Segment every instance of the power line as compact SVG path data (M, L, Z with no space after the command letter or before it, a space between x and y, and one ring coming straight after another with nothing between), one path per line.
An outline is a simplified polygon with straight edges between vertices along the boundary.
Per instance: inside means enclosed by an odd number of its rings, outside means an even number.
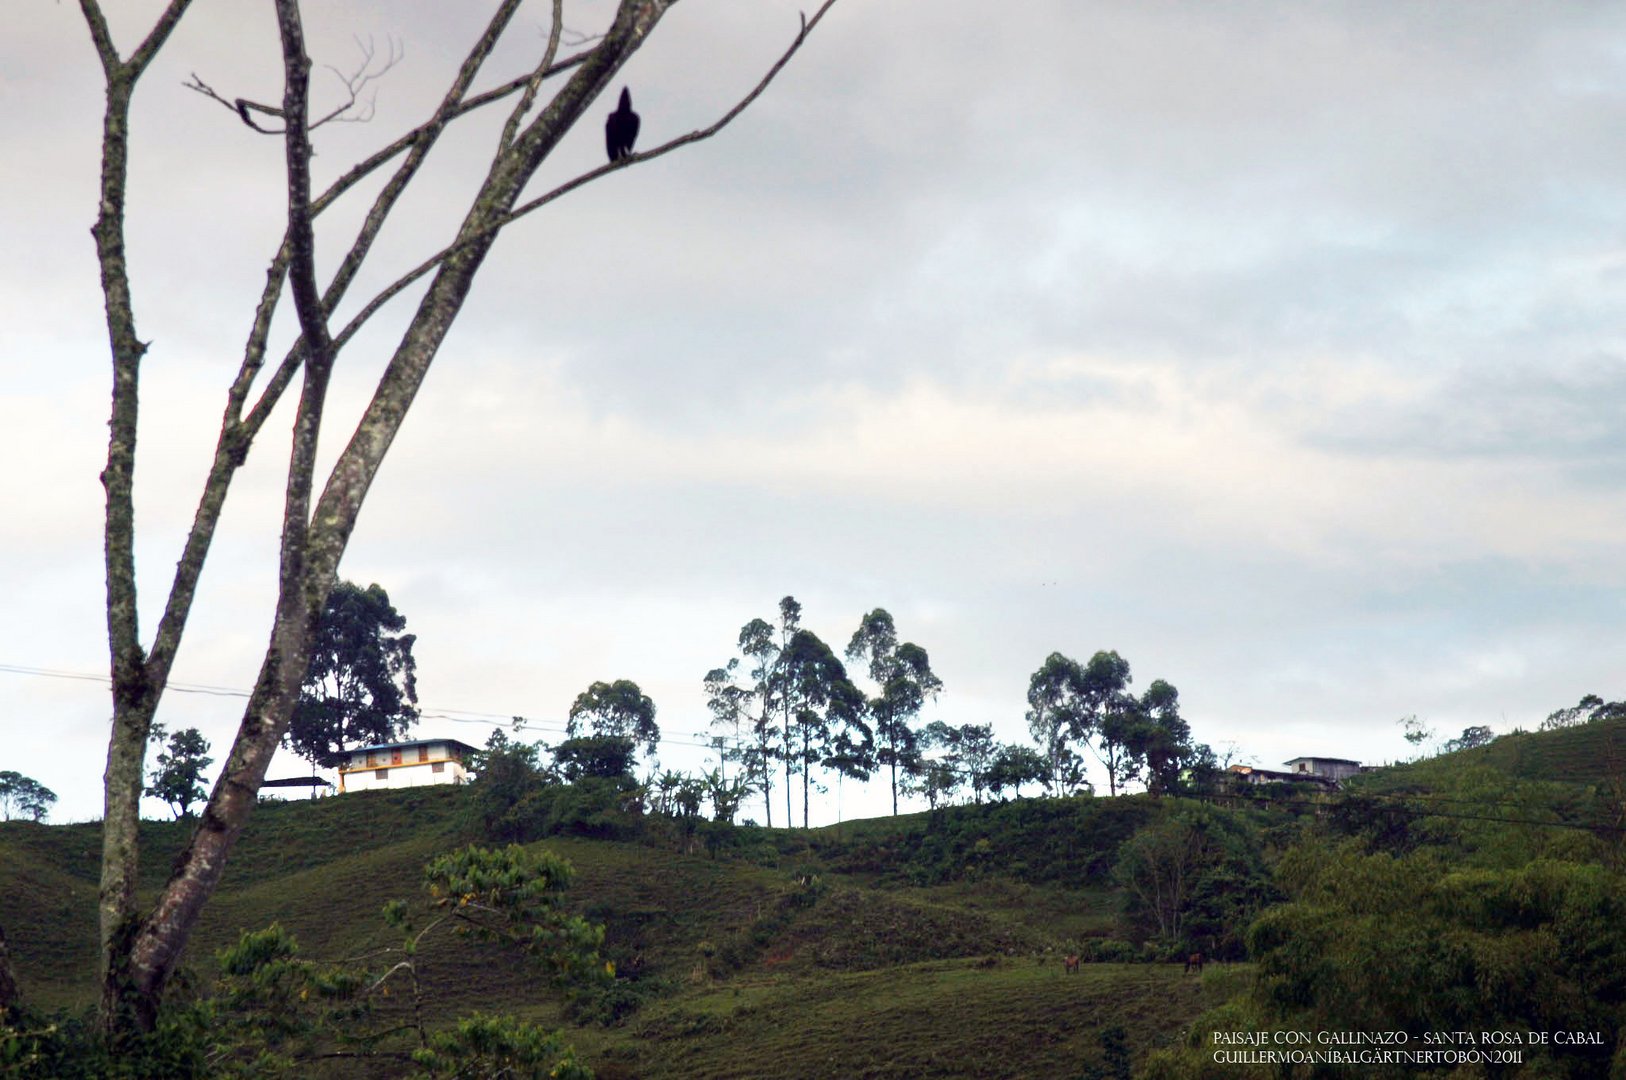
M443 720L456 723L508 726L517 730L532 730L549 733L568 734L568 728L563 724L530 720L517 713L501 713L439 706L420 708L419 718ZM103 686L112 686L109 675L6 663L0 663L0 673L98 683ZM166 682L166 689L184 693L248 699L250 691L228 687L172 681ZM703 743L670 736L657 738L657 745L681 746L702 749L717 749L713 743ZM737 747L747 745L742 739L719 736Z

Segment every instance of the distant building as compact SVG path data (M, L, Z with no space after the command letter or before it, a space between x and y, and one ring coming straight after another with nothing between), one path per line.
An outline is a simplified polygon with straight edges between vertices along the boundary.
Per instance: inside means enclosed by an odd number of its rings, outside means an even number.
M1335 758L1300 757L1284 763L1295 776L1316 776L1338 783L1350 776L1355 775L1363 770L1359 761Z
M1242 765L1229 766L1228 772L1251 784L1286 783L1311 783L1331 788L1337 788L1344 779L1363 771L1359 762L1347 759L1300 757L1285 762L1286 770L1270 770Z
M347 761L339 767L339 792L446 784L460 784L468 781L467 762L477 749L454 739L433 739L364 747L349 751Z

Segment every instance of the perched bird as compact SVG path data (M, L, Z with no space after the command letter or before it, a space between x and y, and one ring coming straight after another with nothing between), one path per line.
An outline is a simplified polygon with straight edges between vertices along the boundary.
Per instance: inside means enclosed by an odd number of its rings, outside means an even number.
M617 109L608 116L605 127L606 143L609 160L613 163L631 153L639 130L640 118L631 108L630 88L623 88Z

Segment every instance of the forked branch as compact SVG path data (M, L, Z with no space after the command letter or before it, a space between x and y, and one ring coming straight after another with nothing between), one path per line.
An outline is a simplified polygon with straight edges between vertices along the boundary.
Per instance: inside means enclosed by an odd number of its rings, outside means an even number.
M389 57L375 70L376 48L371 38L364 42L358 37L355 42L362 54L362 61L356 69L347 74L330 65L326 66L339 80L345 91L345 100L318 119L307 122L308 129L313 130L331 122L366 122L373 117L376 89L372 85L400 62L405 56L399 41L392 36L389 40ZM285 128L263 126L255 120L255 114L285 121L284 109L239 97L228 100L194 72L184 86L209 98L234 112L246 126L261 134L280 135L285 133ZM362 96L365 91L368 95L363 103ZM354 113L359 103L364 107Z

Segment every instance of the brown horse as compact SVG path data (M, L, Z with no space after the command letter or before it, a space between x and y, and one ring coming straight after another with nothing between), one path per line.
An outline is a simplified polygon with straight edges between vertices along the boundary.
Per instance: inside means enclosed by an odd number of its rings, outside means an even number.
M1070 954L1063 958L1065 972L1069 974L1077 972L1080 962L1080 956L1076 954Z
M1189 974L1194 968L1200 976L1204 965L1205 959L1203 953L1199 952L1193 952L1188 957L1185 964L1184 973Z

